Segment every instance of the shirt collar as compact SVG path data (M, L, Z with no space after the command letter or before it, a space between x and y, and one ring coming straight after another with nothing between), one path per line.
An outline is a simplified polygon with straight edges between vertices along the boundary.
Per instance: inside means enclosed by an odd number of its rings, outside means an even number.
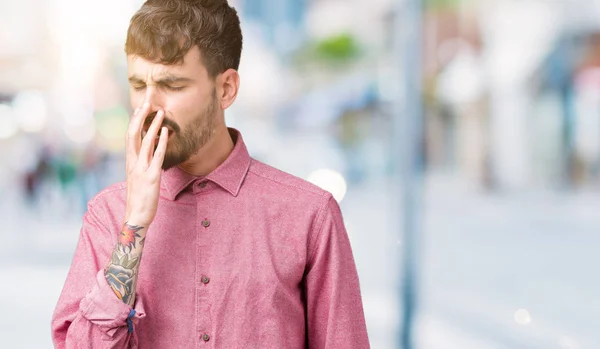
M185 172L176 166L163 172L162 177L162 186L166 189L167 197L171 200L175 200L178 194L195 181L200 178L204 178L215 183L233 195L237 196L250 165L251 159L240 132L233 128L228 128L229 133L235 144L232 151L225 161L209 174L204 177L198 177Z

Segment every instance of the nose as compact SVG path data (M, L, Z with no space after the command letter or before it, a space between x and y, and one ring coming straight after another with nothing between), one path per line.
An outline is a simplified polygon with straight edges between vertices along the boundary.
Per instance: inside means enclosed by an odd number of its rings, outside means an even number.
M160 92L156 87L157 86L148 86L146 90L145 99L145 101L150 103L150 109L149 114L155 114L159 110L164 109L164 102L163 97Z

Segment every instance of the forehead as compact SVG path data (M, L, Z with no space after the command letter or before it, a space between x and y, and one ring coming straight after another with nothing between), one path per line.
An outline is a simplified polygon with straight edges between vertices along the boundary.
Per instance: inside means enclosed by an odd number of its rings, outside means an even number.
M136 77L144 80L148 79L155 80L165 75L191 78L196 79L208 79L208 73L202 61L199 49L195 45L187 52L183 58L183 62L171 65L167 65L148 60L140 56L132 55L127 55L127 68L129 77Z

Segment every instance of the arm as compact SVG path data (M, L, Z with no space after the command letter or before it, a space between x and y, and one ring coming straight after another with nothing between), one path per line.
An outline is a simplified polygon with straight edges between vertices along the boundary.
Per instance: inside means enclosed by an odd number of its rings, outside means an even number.
M112 253L110 261L104 272L106 280L117 297L125 303L132 307L135 302L135 294L139 267L141 260L144 241L145 239L146 227L127 223L126 222L119 234L117 245Z
M52 320L52 338L55 348L93 348L102 347L121 348L134 347L136 333L128 333L128 321L136 325L145 315L142 299L137 300L134 308L120 300L116 297L105 277L103 266L111 255L111 246L117 234L110 230L102 223L100 218L105 216L101 208L97 208L90 204L85 215L74 257L63 289L54 312ZM132 308L137 312L130 318Z
M362 303L358 276L349 240L344 225L341 212L337 203L329 193L325 198L326 202L317 219L317 223L309 241L309 252L307 269L304 282L307 305L307 314L308 348L313 349L361 349L370 348L369 344Z
M118 234L110 233L94 214L91 205L86 214L79 242L66 283L56 308L52 324L54 346L58 348L101 347L121 348L136 347L137 334L134 330L135 322L144 317L143 306L135 297L136 285L146 231L156 214L160 189L161 168L166 151L168 131L163 127L154 153L155 141L164 117L164 112L158 111L144 139L141 138L142 125L150 110L150 105L146 103L142 109L138 109L132 118L127 135L127 189L125 223ZM116 246L112 252L101 253L99 246L107 242L114 247L114 235L118 236ZM103 270L99 270L99 261L104 262L106 266Z

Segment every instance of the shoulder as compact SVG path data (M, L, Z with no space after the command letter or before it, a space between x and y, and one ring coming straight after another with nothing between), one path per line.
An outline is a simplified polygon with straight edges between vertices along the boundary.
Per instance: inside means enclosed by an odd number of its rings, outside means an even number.
M248 186L251 192L270 207L279 207L298 217L308 217L313 223L313 227L318 226L323 217L330 208L331 202L335 201L331 193L308 181L253 159L250 166L244 186Z
M88 210L96 213L112 211L121 209L126 203L126 182L122 181L111 185L105 188L95 195L88 203Z
M248 173L251 178L251 182L263 188L265 193L272 193L278 196L289 198L292 197L296 200L306 200L316 202L328 201L331 196L329 192L306 180L273 167L254 159L253 158Z

